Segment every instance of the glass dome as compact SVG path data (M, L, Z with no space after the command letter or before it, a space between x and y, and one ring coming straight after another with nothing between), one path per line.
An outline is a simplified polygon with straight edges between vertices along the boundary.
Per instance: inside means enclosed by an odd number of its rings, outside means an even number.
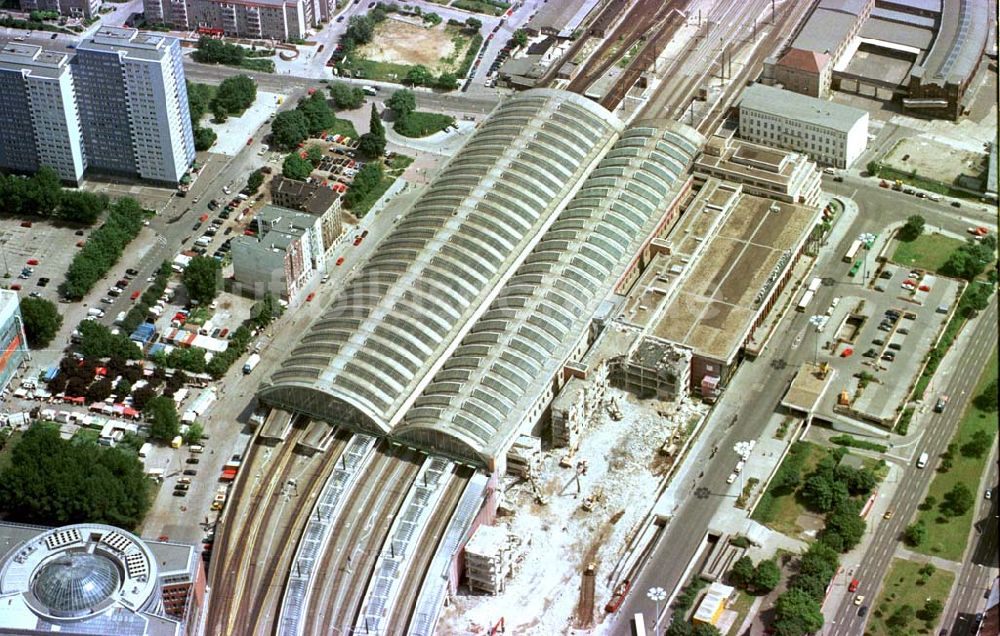
M55 615L79 615L87 613L118 590L121 578L117 567L111 559L97 554L81 552L64 554L40 567L36 575L32 588L35 596Z

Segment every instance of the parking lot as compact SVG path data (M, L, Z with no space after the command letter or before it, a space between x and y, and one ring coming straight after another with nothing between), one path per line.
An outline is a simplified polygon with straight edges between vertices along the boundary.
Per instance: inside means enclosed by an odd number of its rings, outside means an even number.
M67 226L57 226L47 221L24 221L17 219L5 218L0 220L0 244L5 278L4 287L21 291L22 296L35 295L54 301L58 299L57 287L63 280L66 270L77 250L76 244L84 242L91 229L79 229Z
M868 285L863 285L846 276L835 283L836 297L829 307L815 307L815 311L829 318L818 334L807 334L806 339L817 338L818 359L831 365L838 372L834 390L825 395L817 411L821 419L839 420L846 417L890 427L911 391L926 355L936 342L957 300L960 287L959 282L888 263L880 273L871 272ZM837 403L845 390L850 401L849 406Z

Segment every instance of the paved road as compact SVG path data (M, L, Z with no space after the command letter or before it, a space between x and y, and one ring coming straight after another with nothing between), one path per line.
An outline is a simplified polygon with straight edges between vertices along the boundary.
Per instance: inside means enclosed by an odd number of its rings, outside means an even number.
M881 520L875 524L874 537L863 560L853 575L861 584L856 593L868 596L869 602L877 596L881 581L888 569L898 547L902 530L909 524L925 494L934 475L939 455L945 451L955 432L966 402L972 397L980 375L996 344L997 305L995 297L989 308L983 312L973 328L964 351L953 348L942 365L942 369L955 368L943 384L940 377L937 382L944 385L942 392L952 396L952 402L943 414L930 414L927 431L920 443L919 451L929 453L932 459L923 470L910 465L890 506L896 513L891 520ZM855 636L864 632L866 618L860 618L853 602L853 595L847 595L825 634L832 636ZM960 366L954 366L960 360Z

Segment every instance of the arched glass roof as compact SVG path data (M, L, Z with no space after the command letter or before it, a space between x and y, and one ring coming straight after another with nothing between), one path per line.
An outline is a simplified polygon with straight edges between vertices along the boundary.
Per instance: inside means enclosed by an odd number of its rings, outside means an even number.
M683 125L663 122L648 122L625 131L534 249L417 400L393 434L398 438L491 464L497 453L503 453L529 409L549 387L547 382L562 364L601 302L624 271L640 242L651 232L673 200L673 188L683 181L683 175L702 142L697 132Z
M101 603L111 597L120 588L121 576L115 563L109 558L101 555L83 552L61 554L38 569L32 586L32 590L36 598L46 606L52 615L69 617L81 614L88 614Z
M355 277L350 280L257 395L265 403L333 422L354 425L370 432L387 434L472 324L485 309L623 128L614 116L587 99L562 91L532 90L504 101L444 168Z

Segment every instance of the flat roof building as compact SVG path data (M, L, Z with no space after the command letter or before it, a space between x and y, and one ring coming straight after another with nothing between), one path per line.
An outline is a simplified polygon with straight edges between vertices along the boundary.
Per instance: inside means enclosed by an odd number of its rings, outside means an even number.
M29 355L20 308L18 292L2 289L0 293L0 395L5 393L11 380L25 361L29 359Z
M580 26L591 11L599 4L598 0L562 0L558 2L550 2L541 5L525 26L525 29L531 33L538 33L557 36L561 38L569 38Z
M318 245L322 245L322 221L314 215L268 204L255 215L253 225L257 236L239 236L234 239L231 250L235 281L245 289L257 293L271 292L285 299L292 300L317 269L317 256L314 252Z
M35 173L42 165L54 169L62 181L78 185L82 181L86 163L80 117L68 55L43 49L38 46L9 42L0 50L0 168L19 173Z
M803 153L818 163L841 168L849 167L867 147L869 114L864 110L803 95L766 85L755 83L744 90L739 103L739 132L741 137L753 142Z

